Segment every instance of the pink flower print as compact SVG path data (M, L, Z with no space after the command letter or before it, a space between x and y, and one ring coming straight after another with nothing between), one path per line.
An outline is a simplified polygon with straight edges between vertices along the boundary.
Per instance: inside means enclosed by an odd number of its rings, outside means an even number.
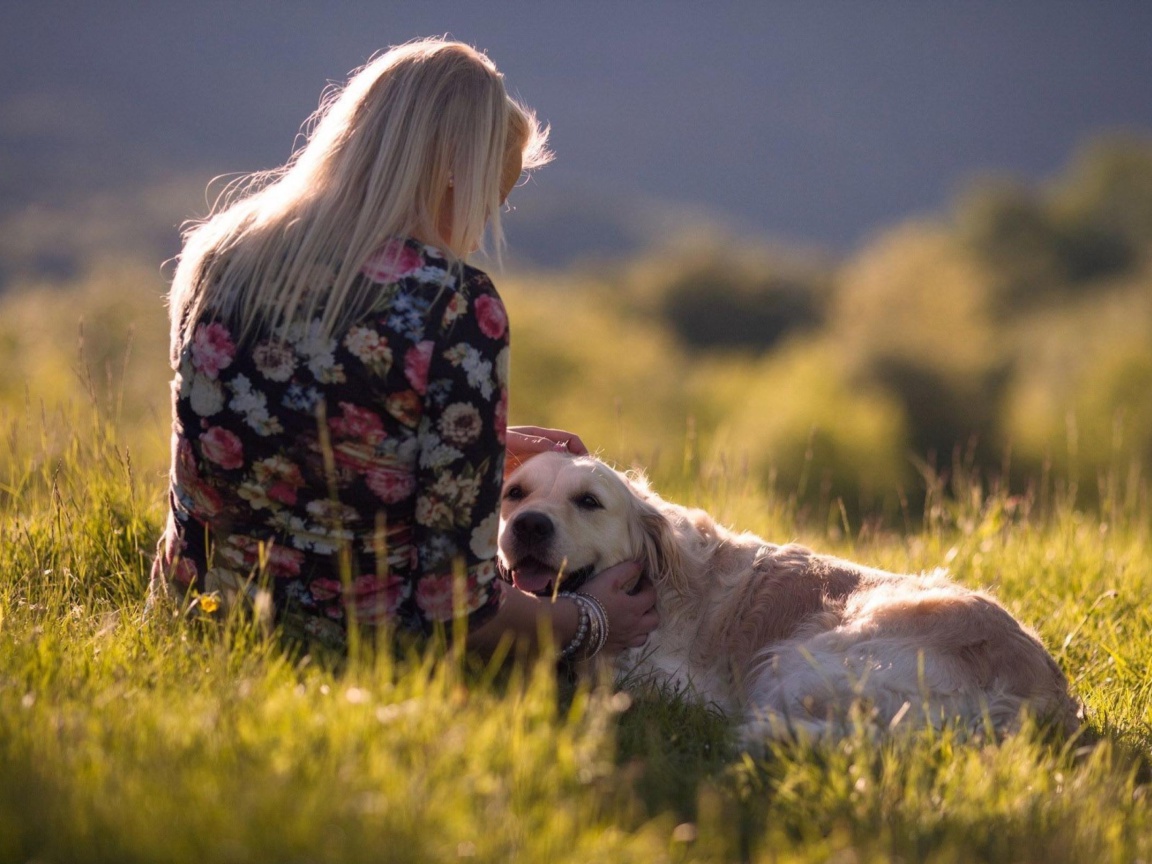
M371 491L377 495L384 503L393 504L408 498L413 492L415 488L415 480L411 473L401 468L387 467L374 467L366 473L365 481Z
M370 256L360 270L363 274L374 281L385 284L392 283L423 267L423 259L419 252L407 246L403 241L393 240L386 243Z
M374 446L354 441L343 441L337 443L332 447L337 465L352 472L361 473L367 471L377 460Z
M169 580L185 585L191 585L198 577L198 571L194 562L182 557L187 547L187 543L175 533L175 527L170 517L163 540L164 547L163 553L154 560L152 576L156 578L158 574L166 575Z
M348 439L355 439L371 445L375 445L383 441L386 436L382 420L379 415L351 403L341 402L342 416L329 419L329 426L336 435Z
M426 340L419 343L410 348L405 354L405 374L412 387L418 394L422 395L426 393L431 357L435 343Z
M196 327L193 338L192 351L192 364L194 369L213 379L217 378L220 371L231 364L236 352L235 346L227 329L219 323L214 322L207 325L201 324Z
M451 619L453 615L453 577L449 575L439 577L425 576L417 581L415 593L416 603L428 619L435 621L446 621Z
M184 553L187 547L186 541L177 534L174 519L171 515L165 528L165 532L162 538L164 551L162 556L165 561L170 561L174 560Z
M299 576L304 559L303 553L296 550L276 545L272 545L268 553L268 567L271 574L277 578L290 578Z
M200 435L201 451L205 459L215 463L221 467L229 470L243 467L243 449L241 440L233 433L221 427L211 427Z
M257 462L253 467L256 480L268 499L290 506L297 502L297 491L305 482L299 467L283 456L274 456Z
M289 483L277 482L268 487L267 492L269 499L290 506L294 505L297 500L297 488Z
M507 331L508 318L503 305L499 299L490 295L480 295L474 303L478 324L482 333L493 339L501 339Z
M191 585L198 577L198 571L194 562L184 558L180 558L175 561L171 571L171 580L183 585Z
M358 621L365 624L379 624L388 620L394 613L400 602L403 583L399 577L389 576L366 575L357 578L352 585L355 613Z
M353 581L347 593L342 582L331 579L315 579L309 585L309 591L315 601L324 602L343 597L349 593L358 622L366 624L379 624L385 622L395 613L402 596L403 580L395 576L363 575ZM328 609L330 617L343 617Z
M252 572L262 565L266 566L268 573L275 578L291 578L299 576L304 559L303 553L271 542L262 542L244 535L231 535L218 548L218 554L234 567Z
M343 588L339 580L319 578L314 580L309 583L309 592L314 599L321 602L341 596Z
M178 447L174 470L177 491L192 515L201 520L210 520L219 514L223 507L223 500L219 493L200 478L192 445L186 440L181 440Z

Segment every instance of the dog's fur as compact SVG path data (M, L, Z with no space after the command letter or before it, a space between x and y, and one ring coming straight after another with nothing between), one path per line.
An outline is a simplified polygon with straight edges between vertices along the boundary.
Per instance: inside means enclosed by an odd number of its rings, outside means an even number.
M656 587L661 621L644 648L627 651L617 660L622 671L671 685L745 719L745 733L752 736L836 732L862 716L883 727L956 724L972 732L1015 730L1025 713L1071 734L1080 724L1065 676L1037 638L988 595L959 586L939 570L919 575L896 575L816 553L795 544L774 545L750 533L737 534L717 524L707 513L663 501L640 479L620 474L596 459L549 452L533 458L507 478L501 515L500 555L503 567L521 587L545 594L556 573L595 573L622 560L641 560Z

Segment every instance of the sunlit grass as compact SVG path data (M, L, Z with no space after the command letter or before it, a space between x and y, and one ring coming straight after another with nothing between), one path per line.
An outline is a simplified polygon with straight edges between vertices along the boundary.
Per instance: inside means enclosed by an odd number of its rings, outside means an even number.
M964 583L990 589L1049 644L1089 710L1091 739L1055 743L1027 733L998 744L955 740L945 733L884 742L863 732L842 742L774 746L756 758L740 752L732 722L711 709L659 692L612 698L611 690L560 685L547 662L496 673L437 653L397 660L385 651L344 663L295 653L241 621L186 620L145 610L146 570L162 512L161 464L139 465L115 428L84 409L71 414L20 416L18 446L0 480L0 861L390 860L595 861L728 860L823 861L843 852L861 860L1130 861L1152 853L1146 762L1152 755L1152 616L1143 600L1152 593L1152 544L1141 498L1119 503L1106 517L984 491L970 478L967 494L932 496L919 521L900 533L837 520L798 521L793 498L755 484L738 466L687 461L688 470L666 471L658 486L668 497L705 507L730 524L903 571L947 564Z
M0 860L422 860L474 855L484 860L645 860L646 831L617 831L609 820L612 711L585 690L561 701L552 670L541 664L493 683L451 659L392 661L389 654L338 666L295 655L240 621L184 620L144 608L146 557L159 527L156 483L141 490L125 455L84 431L34 475L11 477L0 514Z
M1067 744L1025 734L998 744L955 740L946 734L880 742L864 733L840 742L771 747L758 757L741 753L732 719L669 694L640 692L614 699L610 689L559 684L547 662L494 672L433 651L397 661L386 651L345 661L291 651L239 619L228 623L145 612L146 572L161 520L167 443L162 308L121 295L122 278L108 270L71 294L5 297L0 318L0 358L9 363L0 402L0 861L431 860L621 861L720 860L1131 861L1152 856L1147 760L1152 759L1152 636L1152 508L1142 476L1122 461L1100 479L1093 509L1078 509L1075 485L1049 473L1009 492L985 480L962 458L944 472L921 463L881 510L859 499L841 503L835 481L849 467L855 489L890 473L896 426L867 420L888 415L813 343L788 346L777 355L690 361L659 326L614 318L592 295L533 292L509 279L507 294L516 329L513 419L570 426L612 461L645 468L665 498L705 508L723 523L902 572L946 566L966 585L989 590L1041 634L1088 709L1088 735ZM554 328L558 303L566 309L565 328Z
M397 660L388 650L342 659L293 651L239 618L226 622L145 610L146 573L162 516L169 407L164 274L114 238L117 212L24 216L11 225L20 262L84 235L76 271L53 282L17 266L0 302L0 861L510 861L966 861L1111 862L1152 861L1152 677L1152 509L1146 468L1152 458L1152 282L1143 207L1148 147L1084 165L1052 194L960 200L949 219L895 227L815 278L820 324L793 328L760 346L689 348L681 337L693 317L741 307L790 274L776 258L714 238L699 250L664 248L631 261L546 274L494 274L513 321L512 420L569 428L619 467L641 466L664 497L709 510L720 522L899 572L946 566L963 584L990 591L1049 645L1088 710L1085 735L1066 743L1027 733L999 743L957 740L946 732L879 740L865 731L841 741L777 745L756 756L741 753L732 719L671 694L567 686L545 661L496 672L435 650ZM1059 273L1079 249L1065 230L1020 235L1014 225L1114 231L1133 255L1123 270ZM955 440L973 441L974 455L947 453ZM1007 485L986 479L991 464ZM729 333L721 315L709 331Z

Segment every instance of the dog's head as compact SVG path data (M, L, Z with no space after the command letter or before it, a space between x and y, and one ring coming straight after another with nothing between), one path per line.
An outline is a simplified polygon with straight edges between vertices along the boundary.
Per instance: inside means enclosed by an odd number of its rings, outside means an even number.
M550 452L534 456L510 475L504 485L501 512L499 547L501 564L519 589L538 594L550 593L558 576L562 587L572 590L593 574L628 559L643 561L645 573L656 582L677 570L677 550L668 520L648 498L645 490L597 459Z

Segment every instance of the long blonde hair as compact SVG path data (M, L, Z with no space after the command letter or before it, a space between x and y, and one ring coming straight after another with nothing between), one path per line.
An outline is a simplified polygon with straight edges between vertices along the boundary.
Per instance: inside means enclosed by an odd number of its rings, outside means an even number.
M169 297L173 364L205 311L237 323L247 333L258 327L274 330L300 318L318 317L329 335L366 300L358 272L369 256L391 237L441 238L438 244L455 263L484 243L486 225L497 254L503 243L500 215L502 173L511 148L519 146L525 171L548 163L547 127L541 127L532 111L507 95L501 74L486 56L466 44L438 39L422 39L392 48L352 74L344 87L329 91L309 123L305 142L282 168L249 176L233 186L209 217L187 229ZM441 237L443 225L450 225L450 236ZM450 200L451 214L442 212Z

